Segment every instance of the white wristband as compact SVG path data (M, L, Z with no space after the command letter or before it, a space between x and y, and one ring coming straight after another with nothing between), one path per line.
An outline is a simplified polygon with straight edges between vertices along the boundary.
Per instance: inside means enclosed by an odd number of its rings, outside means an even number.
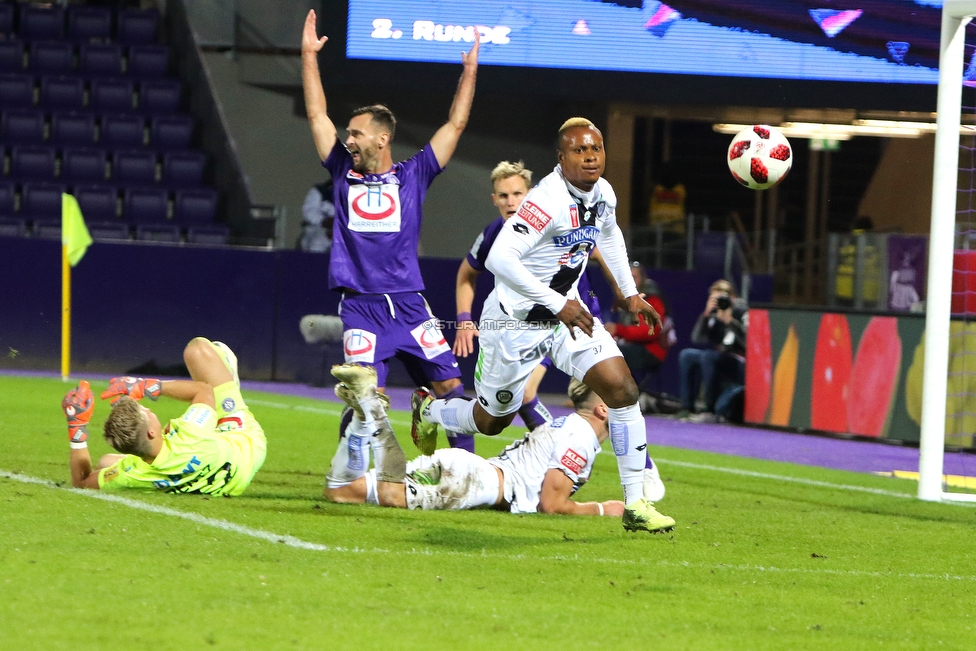
M86 440L81 442L70 442L70 448L73 449L84 449L88 448Z
M599 511L598 515L600 516L604 516L604 508L602 503L598 502L597 501L598 511Z

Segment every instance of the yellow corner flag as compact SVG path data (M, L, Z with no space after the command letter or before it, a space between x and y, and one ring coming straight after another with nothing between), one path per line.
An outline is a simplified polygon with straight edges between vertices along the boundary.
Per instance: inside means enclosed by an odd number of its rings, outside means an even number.
M74 196L62 193L62 243L66 249L68 260L71 266L76 266L92 243L92 239L85 224L79 205Z

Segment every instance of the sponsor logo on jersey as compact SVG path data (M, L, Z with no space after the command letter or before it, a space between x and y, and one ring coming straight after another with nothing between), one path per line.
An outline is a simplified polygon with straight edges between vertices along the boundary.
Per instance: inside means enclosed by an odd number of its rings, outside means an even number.
M217 431L225 432L243 429L243 422L240 417L232 416L218 418L217 427Z
M551 217L544 211L534 203L529 201L523 201L516 215L524 220L530 226L538 232L542 232L546 225L551 221Z
M228 397L222 401L221 406L224 411L228 413L233 411L236 406L236 401L232 398Z
M363 175L353 170L349 170L347 173L347 178L355 180L361 180L364 178Z
M117 478L119 474L119 472L116 466L111 466L104 471L102 475L102 482L106 483L113 480Z
M343 332L343 343L345 362L360 362L373 363L375 358L376 334L360 329L350 329Z
M561 458L560 463L575 474L579 474L586 465L586 458L569 447Z
M528 228L525 224L519 223L513 223L513 230L518 233L524 235L528 234Z
M511 402L514 396L512 392L508 390L500 390L496 392L496 399L499 403L503 404L507 404Z
M579 221L578 208L575 204L569 207L571 223L573 229L579 228Z
M576 268L585 262L588 256L588 251L584 250L579 250L565 253L558 259L558 265L572 268Z
M364 232L399 232L401 225L401 211L398 185L392 184L375 185L371 184L349 185L348 198L348 227L351 231Z
M553 236L553 242L556 247L567 247L575 245L582 242L586 242L595 245L596 239L599 233L599 229L593 226L585 226L561 235Z
M411 330L411 334L421 347L424 354L427 359L431 359L451 349L445 339L441 331L432 320L425 322Z

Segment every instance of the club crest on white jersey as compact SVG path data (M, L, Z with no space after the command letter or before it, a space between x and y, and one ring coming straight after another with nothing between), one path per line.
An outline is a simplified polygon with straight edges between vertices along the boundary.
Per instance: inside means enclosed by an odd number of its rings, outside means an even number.
M348 215L349 221L348 228L353 231L362 232L399 232L401 228L401 207L399 193L399 186L395 184L356 184L349 186L348 195Z

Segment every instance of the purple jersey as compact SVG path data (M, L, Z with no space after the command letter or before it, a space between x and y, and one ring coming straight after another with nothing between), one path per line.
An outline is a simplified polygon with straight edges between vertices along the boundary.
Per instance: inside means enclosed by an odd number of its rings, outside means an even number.
M475 241L471 249L466 258L471 267L480 273L486 269L484 264L492 245L494 242L505 221L504 217L498 217L485 228Z
M335 290L344 288L364 294L382 294L423 291L424 285L420 272L417 253L425 194L433 179L442 169L429 145L407 160L394 164L390 171L380 174L359 174L352 169L352 158L342 141L338 140L323 165L330 171L334 184L335 225L329 272L329 288Z

